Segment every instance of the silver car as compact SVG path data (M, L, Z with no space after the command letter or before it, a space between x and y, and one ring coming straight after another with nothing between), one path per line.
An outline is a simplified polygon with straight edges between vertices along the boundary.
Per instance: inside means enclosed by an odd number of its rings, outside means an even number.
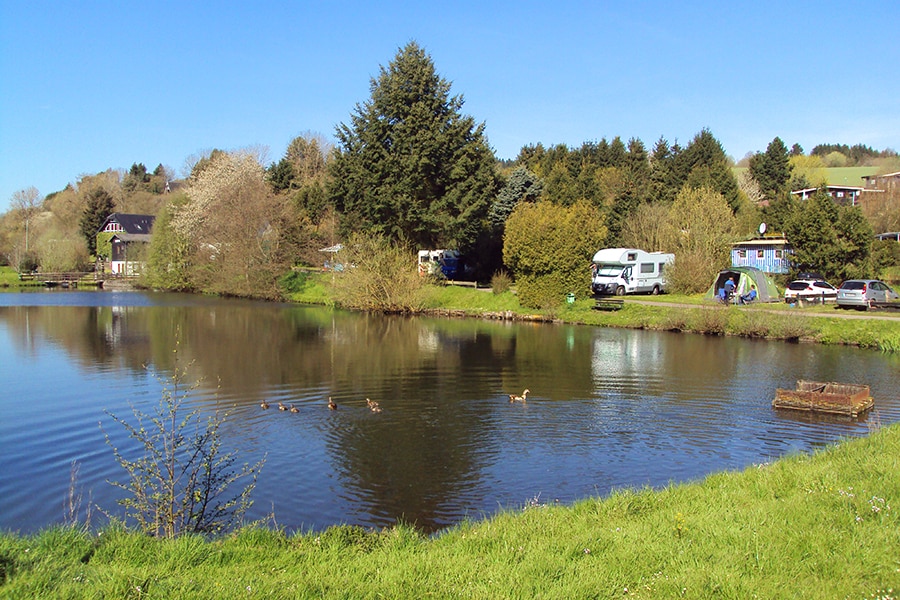
M837 293L837 308L848 308L852 307L862 310L866 310L875 303L900 300L900 296L881 280L847 280L842 283Z

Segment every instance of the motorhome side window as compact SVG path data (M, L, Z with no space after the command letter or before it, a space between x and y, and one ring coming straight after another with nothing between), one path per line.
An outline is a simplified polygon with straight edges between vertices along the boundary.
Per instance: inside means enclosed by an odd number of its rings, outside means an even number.
M641 263L640 268L640 272L643 274L649 273L653 273L655 272L654 267L654 263Z
M628 253L627 256L627 260L630 261L636 261L637 255L636 253Z
M662 274L665 266L665 263L659 263L658 268L659 266L659 273Z

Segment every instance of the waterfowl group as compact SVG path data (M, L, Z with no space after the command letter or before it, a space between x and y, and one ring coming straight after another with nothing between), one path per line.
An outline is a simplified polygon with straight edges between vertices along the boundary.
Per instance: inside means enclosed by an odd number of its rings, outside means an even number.
M514 402L518 402L525 403L527 398L528 393L530 393L530 389L525 389L521 396L513 394L509 394L509 402L513 403Z
M509 394L509 403L526 403L530 390L526 388L521 395ZM277 408L281 411L288 411L292 413L298 413L301 411L293 403L286 405L279 400ZM382 409L378 402L374 401L366 397L366 406L374 413L381 413ZM327 405L328 409L334 411L339 407L329 395ZM268 409L271 405L264 399L260 404L261 409Z

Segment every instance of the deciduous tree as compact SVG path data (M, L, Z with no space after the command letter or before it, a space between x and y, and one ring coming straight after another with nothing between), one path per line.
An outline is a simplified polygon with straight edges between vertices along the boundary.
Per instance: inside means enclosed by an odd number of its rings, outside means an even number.
M667 236L675 242L671 250L675 253L675 264L666 272L669 283L674 290L689 293L705 291L713 275L720 269L728 265L730 246L738 236L738 223L730 207L721 194L710 188L685 186L679 193L671 207L667 221L670 231Z
M11 207L17 214L24 227L24 247L25 253L29 253L29 242L30 226L35 216L40 212L42 203L42 198L36 187L30 187L16 191L13 195L11 201Z

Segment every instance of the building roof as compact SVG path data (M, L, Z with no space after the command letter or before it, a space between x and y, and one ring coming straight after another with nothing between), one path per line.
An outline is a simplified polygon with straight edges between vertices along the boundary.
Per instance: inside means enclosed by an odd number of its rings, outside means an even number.
M780 237L778 238L760 238L738 242L733 244L732 247L734 248L750 246L754 247L761 246L774 246L778 245L783 246L789 245L789 242L784 238Z
M865 188L857 186L835 185L829 185L825 186L828 191L856 191L858 192L865 191ZM795 194L809 194L818 191L819 188L812 187L814 188L807 188L798 190L794 190L790 193Z
M126 234L139 234L150 235L156 217L152 215L120 213L113 213L104 221L99 230L100 232L105 228L107 224L113 221L119 224Z

